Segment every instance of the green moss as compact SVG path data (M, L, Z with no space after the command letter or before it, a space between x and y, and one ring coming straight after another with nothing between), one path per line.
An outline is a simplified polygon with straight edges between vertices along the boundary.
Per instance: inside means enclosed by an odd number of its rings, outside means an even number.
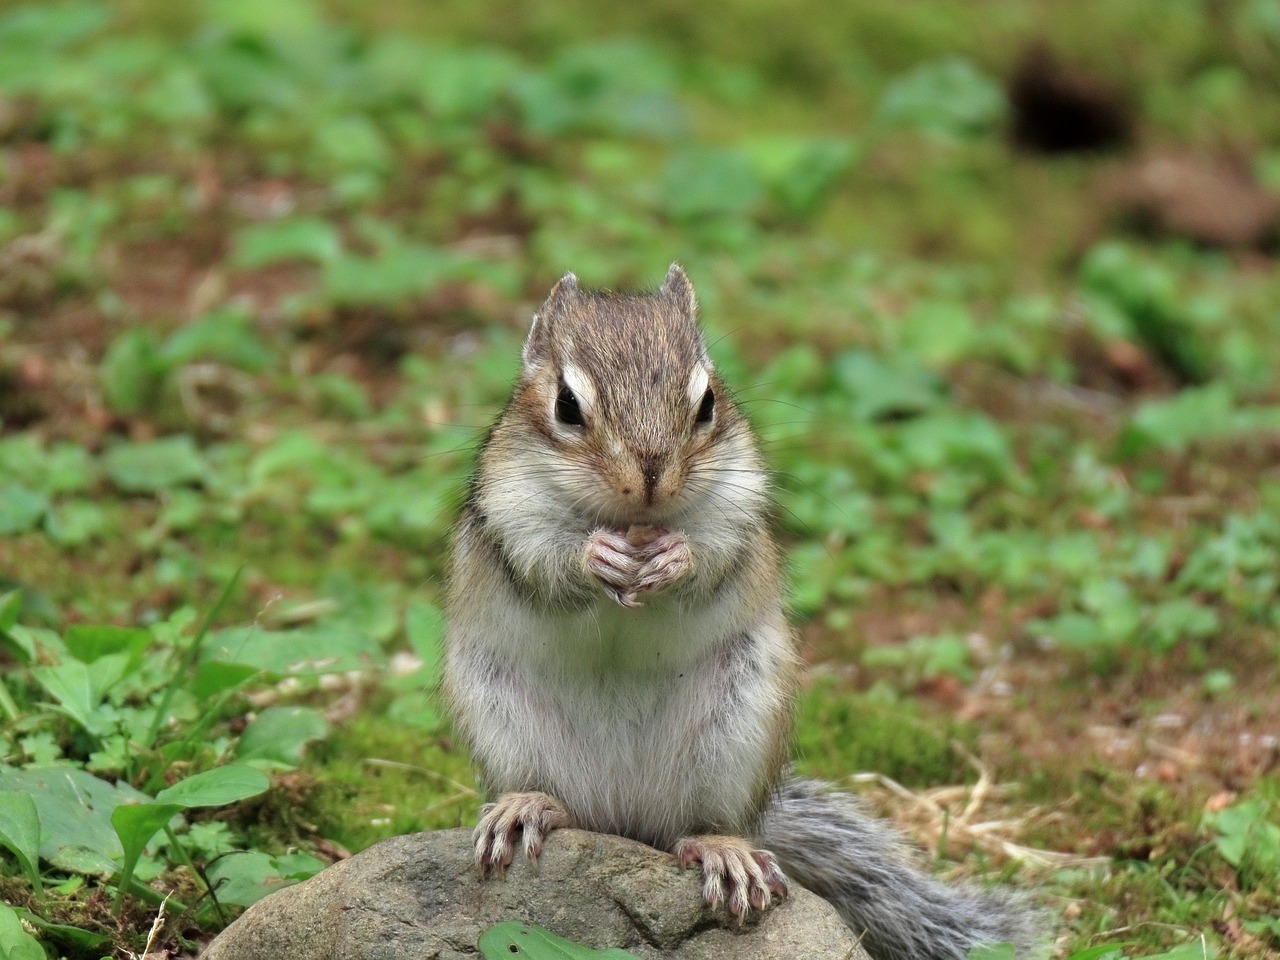
M382 711L361 712L333 736L313 758L315 775L319 778L315 807L319 832L355 852L385 838L411 832L474 824L480 801L467 757L446 733L413 727L390 719Z
M911 788L971 781L976 773L954 749L953 742L972 741L973 731L958 724L924 719L917 704L884 687L865 692L854 692L833 677L819 679L804 691L799 701L794 749L799 767L806 772L837 782L852 774L870 771L885 775Z

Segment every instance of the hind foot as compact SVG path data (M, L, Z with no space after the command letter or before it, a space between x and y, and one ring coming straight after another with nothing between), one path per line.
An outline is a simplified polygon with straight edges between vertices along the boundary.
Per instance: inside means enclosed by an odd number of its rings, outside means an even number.
M473 835L476 863L484 876L494 872L500 877L513 860L518 842L529 862L536 864L546 835L553 830L570 826L571 822L568 812L558 800L541 792L505 793L497 801L482 808L482 815Z
M704 878L703 897L714 910L724 903L732 915L741 923L752 910L763 911L769 907L773 897L785 898L788 892L787 881L772 853L755 849L745 840L735 837L712 835L686 837L678 842L673 851L682 866L688 867L695 863L701 863Z

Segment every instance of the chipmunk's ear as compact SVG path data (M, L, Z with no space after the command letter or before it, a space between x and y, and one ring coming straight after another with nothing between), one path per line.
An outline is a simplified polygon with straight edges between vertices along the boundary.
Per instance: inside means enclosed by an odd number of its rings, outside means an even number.
M543 305L534 316L522 350L522 360L524 367L528 369L541 363L547 356L556 321L578 294L579 289L577 277L571 272L567 272L554 286Z
M697 302L692 283L678 263L672 263L667 274L660 291L664 298L676 305L691 319L696 318Z

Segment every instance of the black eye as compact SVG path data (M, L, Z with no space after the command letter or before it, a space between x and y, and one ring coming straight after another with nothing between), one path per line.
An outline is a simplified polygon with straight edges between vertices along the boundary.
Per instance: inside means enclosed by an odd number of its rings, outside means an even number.
M581 426L584 422L578 398L568 386L562 386L558 394L555 405L555 415L558 422L573 426Z
M698 409L696 417L696 423L703 424L711 422L714 410L715 400L715 396L712 389L708 388L703 396Z

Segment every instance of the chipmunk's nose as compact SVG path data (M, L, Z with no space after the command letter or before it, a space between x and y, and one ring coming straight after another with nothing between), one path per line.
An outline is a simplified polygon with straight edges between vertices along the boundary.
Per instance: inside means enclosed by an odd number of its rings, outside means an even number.
M662 473L661 459L657 455L641 456L640 463L644 486L644 503L649 506L653 504L657 489Z

